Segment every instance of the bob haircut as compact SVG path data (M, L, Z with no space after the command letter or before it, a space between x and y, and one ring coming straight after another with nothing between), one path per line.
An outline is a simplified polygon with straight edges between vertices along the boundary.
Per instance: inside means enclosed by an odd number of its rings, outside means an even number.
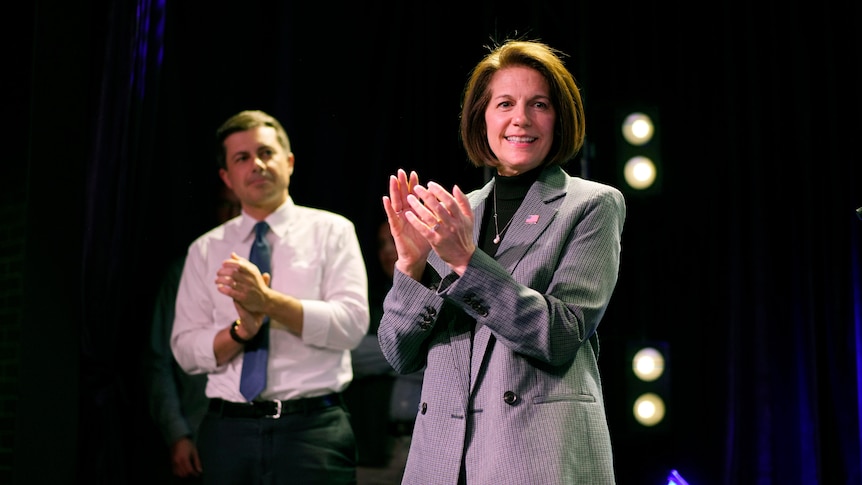
M554 139L549 153L541 166L563 165L573 158L582 148L585 136L584 111L579 89L573 76L566 68L562 60L563 53L539 41L513 39L495 47L474 67L464 91L460 123L460 136L468 157L476 167L497 166L497 158L492 151L487 139L487 127L485 121L485 112L490 102L489 84L494 74L500 70L515 66L524 66L538 71L549 84L550 100L556 112Z
M274 128L279 142L286 154L290 154L290 142L288 136L279 121L270 115L260 110L246 110L238 113L232 116L219 127L216 132L216 160L219 167L223 169L227 169L226 162L226 151L224 145L224 140L232 134L263 126Z

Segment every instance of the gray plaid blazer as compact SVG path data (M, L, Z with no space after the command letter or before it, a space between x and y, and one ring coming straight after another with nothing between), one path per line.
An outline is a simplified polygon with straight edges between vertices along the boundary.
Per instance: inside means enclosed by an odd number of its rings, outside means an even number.
M468 485L516 484L533 485L575 484L600 485L615 483L612 451L597 360L599 347L596 331L617 282L626 206L619 189L570 175L558 167L545 168L527 194L494 258L477 249L464 275L457 277L433 251L422 283L396 271L377 336L384 355L397 372L410 373L425 367L423 387L403 485L456 485L463 459ZM468 194L475 216L474 238L478 235L486 203L494 182Z

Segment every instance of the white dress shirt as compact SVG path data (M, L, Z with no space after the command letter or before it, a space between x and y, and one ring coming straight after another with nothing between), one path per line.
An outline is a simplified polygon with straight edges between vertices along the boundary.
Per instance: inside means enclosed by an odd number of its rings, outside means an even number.
M290 197L284 204L265 219L271 229L267 236L272 248L272 288L300 300L303 306L303 332L299 337L274 320L270 324L270 342L266 387L258 399L263 400L309 397L342 391L352 379L351 350L359 345L369 326L368 286L366 269L353 223L343 216L322 210L295 205ZM206 396L237 402L246 402L239 389L243 352L221 366L217 365L213 349L214 336L235 321L238 316L231 298L220 293L215 282L218 270L233 251L247 259L254 239L254 225L257 221L244 213L204 234L190 244L177 295L176 313L171 339L171 348L179 364L189 374L208 373Z

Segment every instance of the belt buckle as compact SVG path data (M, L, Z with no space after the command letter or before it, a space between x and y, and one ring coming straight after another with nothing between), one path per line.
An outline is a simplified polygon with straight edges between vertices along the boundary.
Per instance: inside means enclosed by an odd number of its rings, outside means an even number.
M282 411L282 401L277 399L272 401L276 404L276 411L274 415L265 415L264 418L271 419L278 419L281 417Z

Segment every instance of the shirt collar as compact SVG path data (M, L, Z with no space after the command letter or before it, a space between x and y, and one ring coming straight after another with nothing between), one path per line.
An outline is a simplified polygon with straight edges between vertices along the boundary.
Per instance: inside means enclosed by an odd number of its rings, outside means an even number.
M264 219L269 225L271 230L278 238L282 238L287 233L292 216L295 212L295 204L289 195L285 202ZM243 211L239 231L243 236L243 241L251 241L254 237L254 227L258 220L256 220Z

